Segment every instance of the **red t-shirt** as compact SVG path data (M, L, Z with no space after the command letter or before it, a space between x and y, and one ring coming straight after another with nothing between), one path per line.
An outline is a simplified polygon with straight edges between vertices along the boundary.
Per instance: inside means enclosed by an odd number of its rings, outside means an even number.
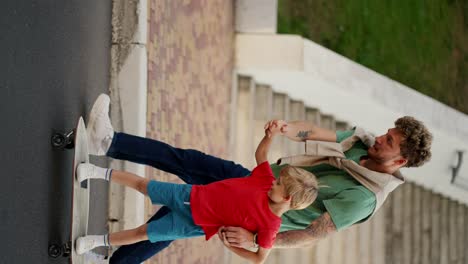
M263 248L271 248L275 239L281 223L281 218L274 214L269 207L269 199L267 194L271 187L274 177L268 162L264 162L256 167L248 177L229 179L205 185L194 185L192 188L190 201L192 214L195 224L199 225L204 230L207 240L217 233L220 226L238 226L257 234L257 243Z

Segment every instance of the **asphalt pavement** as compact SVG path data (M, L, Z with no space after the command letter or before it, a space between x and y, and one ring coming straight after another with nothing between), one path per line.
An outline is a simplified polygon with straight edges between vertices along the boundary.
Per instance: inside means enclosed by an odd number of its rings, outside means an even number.
M110 73L111 19L112 0L75 0L71 1L43 0L3 0L0 5L0 148L1 178L0 191L0 263L69 263L68 258L51 259L47 254L49 243L65 243L70 237L72 170L73 151L59 151L52 149L50 142L51 135L55 130L64 131L71 129L75 126L79 116L86 116L98 94L108 92ZM107 202L107 185L102 182L93 182L91 186L92 194L91 200L90 233L102 233L106 230ZM92 160L104 166L107 161L102 158Z

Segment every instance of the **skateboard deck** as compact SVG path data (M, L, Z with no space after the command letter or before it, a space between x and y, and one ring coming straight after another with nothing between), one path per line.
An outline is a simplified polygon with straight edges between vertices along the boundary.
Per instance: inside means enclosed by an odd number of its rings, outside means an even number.
M75 249L75 242L78 237L87 235L89 214L89 197L90 195L89 180L82 181L82 183L78 182L76 172L78 165L82 163L89 163L88 143L86 129L83 118L80 116L77 126L75 136L75 151L74 155L72 179L73 183L72 213L71 234L71 263L79 264L84 262L84 255L77 255Z
M62 245L56 244L52 244L49 248L49 256L56 258L61 256L70 258L70 263L75 264L85 263L85 259L84 255L77 255L75 249L75 242L78 237L87 235L89 214L89 199L90 195L89 180L83 181L81 184L77 179L76 170L79 164L84 163L89 163L88 143L86 129L84 121L82 117L80 117L75 129L67 133L55 133L52 137L52 144L54 148L61 149L74 149L74 154L72 170L72 209L70 229L70 240Z

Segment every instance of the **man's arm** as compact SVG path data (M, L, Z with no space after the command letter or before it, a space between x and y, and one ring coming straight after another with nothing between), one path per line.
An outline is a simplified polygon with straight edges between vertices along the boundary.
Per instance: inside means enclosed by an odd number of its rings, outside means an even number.
M300 121L294 121L286 122L282 120L271 120L265 125L265 129L269 129L279 127L281 131L281 134L285 136L294 141L302 142L308 140L314 140L323 141L336 142L336 133L335 131L319 127L310 122Z
M277 234L274 246L276 248L287 248L308 247L313 245L317 241L337 231L328 211L312 222L306 229L281 232ZM253 241L254 234L240 227L226 227L222 230L226 232L226 236L231 246L236 247L249 248L254 246Z
M289 248L306 247L311 246L317 241L337 231L336 227L331 218L328 212L326 212L320 216L320 217L313 221L311 223L306 229L300 230L294 230L282 232L277 234L276 240L274 246L276 248Z

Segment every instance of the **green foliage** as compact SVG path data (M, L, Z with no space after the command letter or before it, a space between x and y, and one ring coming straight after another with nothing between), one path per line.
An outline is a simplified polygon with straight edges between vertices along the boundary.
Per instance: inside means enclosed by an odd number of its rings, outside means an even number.
M378 72L432 97L463 112L468 113L468 1L464 0L429 1L423 0L301 0L279 0L278 29L279 33L299 34L339 53Z

